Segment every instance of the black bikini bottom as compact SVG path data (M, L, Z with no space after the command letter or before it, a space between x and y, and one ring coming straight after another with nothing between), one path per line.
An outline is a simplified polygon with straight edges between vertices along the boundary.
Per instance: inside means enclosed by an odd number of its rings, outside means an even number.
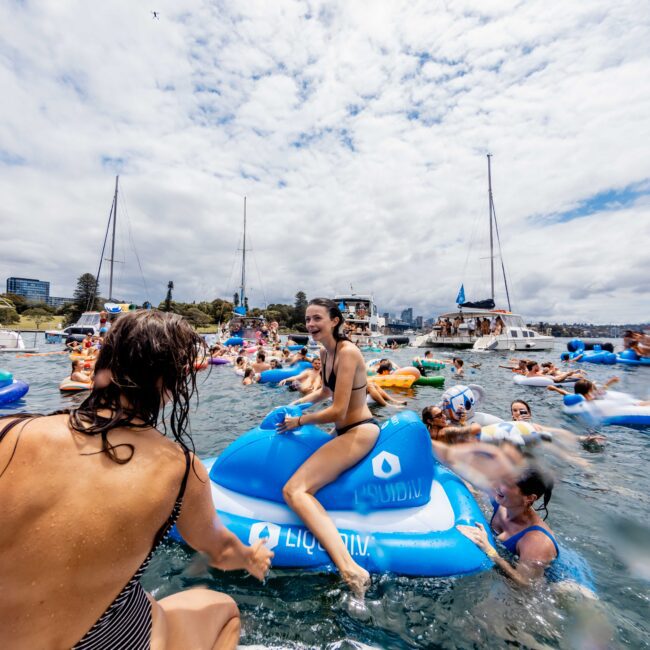
M361 425L370 423L380 427L379 421L375 418L368 418L361 421L356 422L352 424L344 426L340 429L337 428L336 431L337 435L342 435L354 428Z

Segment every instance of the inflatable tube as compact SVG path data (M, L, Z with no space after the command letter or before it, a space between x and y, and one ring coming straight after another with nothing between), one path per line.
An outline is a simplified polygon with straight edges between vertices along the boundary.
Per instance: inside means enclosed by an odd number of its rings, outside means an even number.
M281 381L295 376L299 374L304 370L308 368L313 368L312 362L302 361L294 364L286 368L272 369L263 371L260 375L259 383L277 383Z
M309 341L309 335L299 334L293 334L287 338L290 339L296 344L302 347L306 346Z
M410 341L409 337L405 336L395 336L391 337L387 337L386 344L389 346L395 343L398 345L409 345Z
M489 532L489 527L476 503L463 483L449 470L434 462L427 431L415 413L406 411L384 422L374 449L357 465L343 473L336 481L317 492L316 497L328 510L354 560L371 572L419 576L444 576L471 573L492 567L483 552L457 530L456 525L481 523ZM331 571L334 567L329 557L305 526L283 501L282 487L301 464L332 437L317 428L308 425L281 435L275 433L275 425L287 413L294 415L303 411L296 407L281 407L267 416L261 425L233 442L219 458L204 461L209 472L213 496L221 520L243 542L249 545L264 537L267 547L275 552L273 567Z
M11 372L7 371L0 370L0 388L7 386L13 383L14 380Z
M62 392L75 392L88 391L92 389L92 384L83 382L77 382L70 380L70 377L68 377L63 380L59 386L59 390Z
M443 387L445 379L443 376L422 376L414 382L414 385L419 386L426 386Z
M362 347L359 349L363 352L374 352L372 353L381 352L383 348L379 348L370 346L364 346L366 347Z
M208 361L212 365L224 365L232 363L229 359L221 357L210 357Z
M513 382L518 385L530 386L535 387L545 387L553 385L556 383L551 377L541 377L543 376L530 377L522 376L524 375L515 374L513 377Z
M639 401L623 393L608 391L604 399L587 400L581 395L565 395L563 399L563 411L570 415L579 417L589 426L593 427L604 426L621 426L638 429L645 429L650 428L650 406L641 406Z
M244 339L241 337L236 336L232 336L225 341L223 345L228 346L226 347L235 346L242 346L244 343Z
M391 387L410 388L416 381L416 377L411 374L403 374L393 373L395 374L379 375L373 375L368 377L368 381L371 381L377 385L384 388L387 387Z
M305 345L297 344L293 345L284 346L291 351L298 351L302 349L303 347L307 347Z
M412 362L413 366L419 369L421 367L426 369L435 370L440 370L445 368L446 364L439 360L414 359Z
M2 372L3 381L0 387L0 407L8 405L21 399L29 390L29 385L25 382L13 379L13 377L10 373ZM11 381L7 382L7 375L11 377Z
M596 350L611 352L615 351L612 342L602 342L598 341L586 342L579 339L573 339L567 343L567 350L570 352L578 352Z
M482 427L479 439L481 442L498 443L506 441L521 447L539 442L541 440L552 440L552 434L537 430L533 423L522 421L504 421L491 424Z
M629 349L623 351L616 355L617 357L616 361L621 364L633 366L646 366L650 367L650 357L641 357L637 354L635 350Z

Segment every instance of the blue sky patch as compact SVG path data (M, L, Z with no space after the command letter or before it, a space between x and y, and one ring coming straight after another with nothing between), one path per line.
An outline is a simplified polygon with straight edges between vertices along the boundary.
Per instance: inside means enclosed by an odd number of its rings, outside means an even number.
M19 166L25 164L25 159L21 156L17 154L4 150L0 149L0 164L11 166Z

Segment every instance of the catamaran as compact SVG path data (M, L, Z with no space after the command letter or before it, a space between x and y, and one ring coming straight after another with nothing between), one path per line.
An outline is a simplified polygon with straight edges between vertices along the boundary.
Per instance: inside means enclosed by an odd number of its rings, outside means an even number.
M465 301L464 289L462 285L456 300L458 309L440 315L431 332L416 337L414 347L440 347L463 348L486 351L509 350L551 350L554 345L554 337L541 334L527 326L521 316L511 311L510 296L502 257L491 182L491 154L487 154L488 166L489 220L490 250L491 299L475 302ZM508 309L495 309L495 299L494 238L495 233L498 244Z

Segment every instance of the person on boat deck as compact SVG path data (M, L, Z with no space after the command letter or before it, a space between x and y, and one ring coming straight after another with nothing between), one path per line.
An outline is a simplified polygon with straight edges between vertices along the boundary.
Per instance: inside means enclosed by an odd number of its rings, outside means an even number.
M491 330L491 321L486 317L484 317L482 323L482 335L486 336L490 334Z
M247 367L244 372L242 383L245 387L246 386L256 383L258 380L258 376L252 367Z
M266 362L266 354L262 351L258 351L256 355L256 361L252 365L252 369L258 374L266 370L271 369L271 365Z
M515 477L502 479L494 491L493 512L490 524L500 543L508 551L517 558L515 566L500 556L496 549L490 543L487 532L479 522L474 526L458 525L457 529L486 553L496 566L519 585L528 586L543 577L545 571L558 557L560 551L552 530L545 521L548 514L547 507L551 499L553 487L553 480L534 467L528 467ZM533 506L539 499L543 499L543 504L537 508ZM544 520L537 513L541 510L545 511Z
M239 614L235 602L227 595L203 587L180 592L157 601L143 590L140 580L152 554L175 522L186 543L205 554L211 566L226 570L243 569L263 581L273 555L263 544L246 547L218 521L207 471L190 450L193 445L188 429L188 415L196 386L195 362L200 338L180 316L156 311L138 311L125 314L113 324L98 358L94 389L78 407L48 416L14 415L0 419L0 486L3 504L3 526L0 532L2 589L0 593L0 647L5 648L236 648L239 637ZM166 422L168 439L155 427ZM35 485L47 486L46 490L34 490Z
M501 317L502 316L497 316L495 322L495 333L497 336L501 334L502 333L505 326L505 324Z
M465 374L464 373L464 361L460 358L453 358L453 365L455 372L457 378L464 378Z
M76 360L72 362L72 369L70 377L70 381L74 382L83 383L92 383L92 376L84 371L84 360Z
M366 401L366 366L361 352L341 334L343 316L337 304L332 300L317 298L309 302L305 317L307 329L314 340L322 345L321 358L323 369L323 385L320 391L301 398L297 403L306 402L314 403L332 397L331 405L317 412L306 413L298 417L287 416L277 429L281 434L304 424L335 424L337 435L311 455L288 481L283 490L284 499L303 521L325 549L348 585L356 595L363 596L370 583L369 573L354 561L333 522L314 495L318 490L336 480L339 475L362 460L373 448L379 435L379 423L373 418Z

